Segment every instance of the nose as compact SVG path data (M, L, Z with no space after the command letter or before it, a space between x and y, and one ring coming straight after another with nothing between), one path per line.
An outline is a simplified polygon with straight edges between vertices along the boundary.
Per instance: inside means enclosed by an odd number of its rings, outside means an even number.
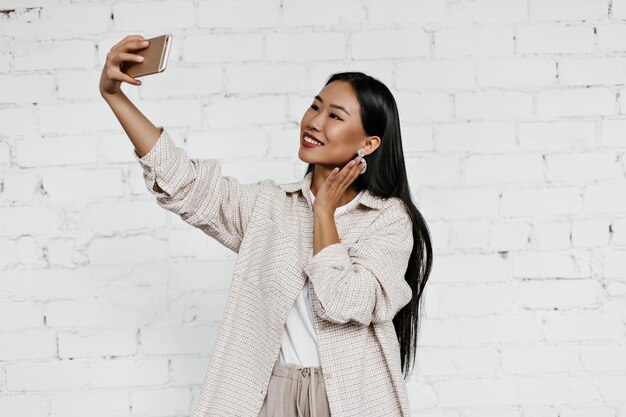
M317 131L320 131L320 128L322 124L323 123L319 121L325 119L320 119L317 117L321 115L321 113L319 113L315 115L308 121L308 126L309 128L313 128Z

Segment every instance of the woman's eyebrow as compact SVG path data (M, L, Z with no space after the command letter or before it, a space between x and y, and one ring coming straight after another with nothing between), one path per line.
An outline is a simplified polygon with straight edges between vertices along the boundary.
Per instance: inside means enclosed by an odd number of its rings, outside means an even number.
M329 104L330 107L341 109L343 111L351 117L350 113L342 106L334 104ZM325 101L318 95L317 94L314 98L319 100L319 101L323 103Z

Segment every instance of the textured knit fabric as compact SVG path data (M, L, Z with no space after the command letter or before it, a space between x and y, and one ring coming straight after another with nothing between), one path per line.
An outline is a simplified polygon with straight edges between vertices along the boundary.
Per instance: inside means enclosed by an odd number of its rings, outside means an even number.
M287 363L294 364L306 367L315 367L320 366L319 353L315 329L312 307L307 279L307 280L286 318L279 356L280 363ZM352 200L345 204L336 208L334 214L335 218L343 214L357 204L364 190L361 190ZM309 191L311 205L313 205L315 197L313 193Z
M276 361L269 383L267 395L263 403L258 417L331 417L325 385L322 375L321 367L302 367L296 364L289 363L285 364Z
M166 129L161 128L161 134L152 149L141 159L134 149L134 156L141 165L147 189L155 196L157 204L203 232L237 254L225 310L198 397L195 401L192 417L257 417L267 392L268 384L279 351L285 319L308 276L322 371L332 417L408 417L409 413L407 389L401 371L400 350L392 319L411 300L412 292L404 277L413 245L411 218L401 199L393 197L386 199L364 192L357 206L335 220L340 241L325 247L313 256L313 215L309 197L312 172L296 182L279 184L270 179L244 185L234 177L222 175L219 160L190 158L183 149L174 145Z

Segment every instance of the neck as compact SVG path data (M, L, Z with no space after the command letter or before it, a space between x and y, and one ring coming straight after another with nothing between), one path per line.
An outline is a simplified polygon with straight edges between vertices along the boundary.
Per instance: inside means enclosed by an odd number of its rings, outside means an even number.
M339 202L338 207L346 204L356 197L360 190L359 190L354 186L353 182L344 192ZM313 171L312 179L311 181L310 190L313 194L313 196L316 196L319 189L326 179L327 175L323 177L320 175L316 176L315 171Z

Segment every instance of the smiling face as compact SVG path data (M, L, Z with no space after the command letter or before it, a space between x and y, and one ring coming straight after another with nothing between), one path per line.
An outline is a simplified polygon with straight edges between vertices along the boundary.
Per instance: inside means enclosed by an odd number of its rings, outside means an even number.
M316 165L316 171L321 170L329 172L335 167L341 167L355 157L358 150L363 148L366 157L380 145L380 139L376 136L367 136L363 129L360 114L360 106L355 93L350 83L341 80L337 80L326 85L314 99L311 105L303 115L300 125L300 146L298 156L302 161ZM304 137L307 132L323 144L311 147L305 146Z

